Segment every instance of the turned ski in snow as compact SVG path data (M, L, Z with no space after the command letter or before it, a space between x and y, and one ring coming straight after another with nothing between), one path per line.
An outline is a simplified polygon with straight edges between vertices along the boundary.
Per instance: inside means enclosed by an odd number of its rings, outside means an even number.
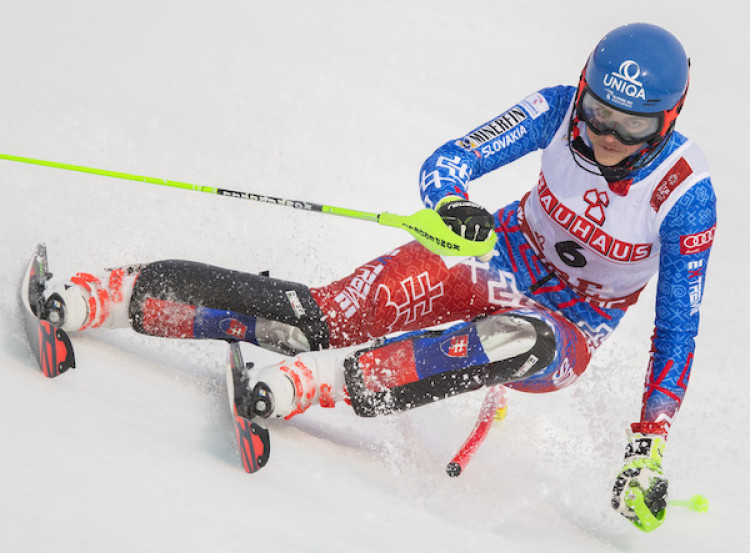
M45 316L45 284L53 276L49 273L46 248L45 244L39 244L36 248L35 252L25 271L21 284L20 295L24 325L29 341L32 350L44 375L50 378L55 377L76 366L72 345L66 333L52 324Z
M239 450L244 470L249 473L253 473L265 466L268 460L270 452L270 439L268 431L256 423L238 414L237 402L241 396L236 394L235 390L239 390L242 385L241 378L241 372L245 366L239 343L231 342L229 350L229 360L227 366L227 385L230 408L233 418Z

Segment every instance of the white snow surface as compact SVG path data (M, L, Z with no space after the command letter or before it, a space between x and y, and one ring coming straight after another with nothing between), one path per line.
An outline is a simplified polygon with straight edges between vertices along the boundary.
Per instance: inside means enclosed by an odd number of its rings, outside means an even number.
M273 442L269 466L252 476L243 473L225 397L224 368L227 346L222 342L166 340L138 335L128 329L74 335L78 369L50 381L36 368L19 321L18 283L36 242L47 242L52 270L59 277L126 263L183 258L320 285L410 239L401 231L358 221L181 190L9 162L0 162L0 312L0 552L134 551L515 552L738 551L746 539L749 443L744 434L749 376L745 357L747 256L746 108L748 32L732 1L631 1L624 5L595 2L395 1L88 0L0 3L0 152L378 212L411 213L421 208L416 180L421 162L438 146L496 115L544 85L573 84L596 41L612 27L640 19L666 26L681 38L693 61L691 90L678 128L704 147L719 198L720 224L710 265L692 379L684 406L672 429L665 465L673 499L704 493L712 503L706 515L672 507L662 528L648 536L632 527L609 507L610 487L621 465L627 425L638 418L653 321L653 283L575 386L551 395L510 394L509 416L489 437L460 479L447 478L444 468L472 427L483 393L471 394L388 418L358 419L345 404L329 410L313 408L295 420L270 424ZM473 198L494 209L516 199L537 180L539 157L535 153L474 183ZM272 361L273 355L259 351L258 362Z

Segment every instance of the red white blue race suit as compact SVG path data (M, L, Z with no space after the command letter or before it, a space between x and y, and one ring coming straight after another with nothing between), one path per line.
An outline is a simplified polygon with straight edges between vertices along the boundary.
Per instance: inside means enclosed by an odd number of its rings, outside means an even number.
M666 433L683 400L689 379L708 259L716 225L715 198L703 156L697 146L675 131L655 159L623 181L611 182L580 167L567 146L575 88L561 86L536 92L491 121L437 149L422 166L420 184L424 204L431 208L448 195L468 197L468 182L534 151L542 149L541 172L537 184L521 200L509 204L495 214L497 242L490 260L441 258L414 241L364 264L343 279L317 288L188 262L172 261L151 263L139 272L130 304L130 322L136 330L152 335L243 340L274 349L282 342L293 352L354 345L391 335L373 355L372 368L394 388L468 370L495 361L482 338L477 317L514 313L543 321L554 333L554 360L505 385L528 392L549 392L571 384L585 369L593 352L609 336L649 280L658 273L655 329L640 421L632 426L637 431ZM421 329L462 321L437 335ZM121 279L116 271L109 275L110 290Z
M658 272L655 327L640 420L633 430L666 433L684 398L692 363L708 260L716 225L715 197L704 157L696 144L674 131L658 157L623 181L608 182L604 177L584 170L575 160L567 144L575 87L557 86L534 93L504 113L457 140L450 141L438 149L422 166L420 185L424 205L434 207L442 198L452 195L468 198L468 183L533 151L542 149L541 172L537 185L519 202L512 203L496 213L498 240L489 268L521 293L569 320L582 331L592 352L613 330L649 280Z

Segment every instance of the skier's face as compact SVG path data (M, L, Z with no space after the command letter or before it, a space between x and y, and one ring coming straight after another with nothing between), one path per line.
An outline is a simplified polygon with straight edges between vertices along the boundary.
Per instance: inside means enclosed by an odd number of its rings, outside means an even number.
M597 134L591 131L586 124L586 133L591 143L595 158L598 163L603 166L614 166L640 150L645 144L640 144L629 146L622 143L612 134Z

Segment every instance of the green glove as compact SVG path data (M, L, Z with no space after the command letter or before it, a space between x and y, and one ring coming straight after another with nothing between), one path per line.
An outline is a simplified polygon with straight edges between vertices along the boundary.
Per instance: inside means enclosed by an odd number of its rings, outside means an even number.
M632 435L625 453L625 465L617 477L612 492L612 507L640 529L646 532L653 531L663 523L668 502L668 481L663 476L661 464L666 441L663 435L637 433Z

